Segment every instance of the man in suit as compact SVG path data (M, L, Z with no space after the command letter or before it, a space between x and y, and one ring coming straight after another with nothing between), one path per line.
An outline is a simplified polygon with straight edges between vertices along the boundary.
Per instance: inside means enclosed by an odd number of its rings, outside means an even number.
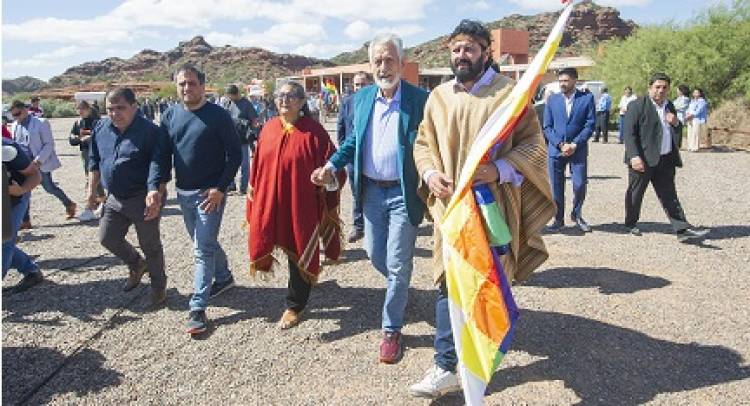
M582 216L582 208L586 193L587 176L588 140L593 132L595 120L593 95L589 92L583 92L576 89L578 74L576 68L565 68L557 72L561 93L551 95L546 103L543 122L544 133L548 144L548 164L550 180L557 211L554 222L547 228L548 232L559 232L564 225L564 213L565 167L570 166L574 195L571 219L582 232L590 232L591 228Z
M360 89L369 84L369 79L366 72L360 71L355 74L352 80L353 93L342 100L337 122L337 129L338 145L342 146L347 138L353 134L354 108L353 106L354 96ZM354 193L354 173L352 164L347 164L346 168L349 178L349 183L353 196L353 208L352 212L353 220L353 226L348 239L348 243L353 243L361 239L364 235L364 218L362 213L361 198Z
M677 196L674 179L677 167L682 167L677 138L681 135L675 129L680 125L675 107L667 98L671 82L670 77L663 73L654 73L649 81L648 95L636 99L630 102L625 115L623 132L625 147L625 162L629 168L629 182L625 200L625 225L631 234L639 236L641 232L637 227L643 196L649 183L651 183L662 205L679 240L684 241L705 236L709 230L694 229L687 221L682 207Z
M11 106L11 113L15 120L11 128L12 137L30 157L33 164L39 168L42 174L42 186L44 190L57 198L64 205L68 220L74 218L76 211L76 205L52 179L52 171L60 168L61 164L55 152L55 145L50 124L47 120L38 118L31 113L25 103L19 100L14 100ZM28 226L23 228L30 228L30 219L27 214L23 222Z
M362 198L364 221L364 245L373 265L388 281L382 316L382 338L379 357L382 363L395 363L400 359L403 351L401 334L413 266L413 258L418 227L423 217L425 208L417 193L419 179L413 157L413 147L428 93L402 80L401 75L405 65L402 40L394 34L380 34L372 40L369 47L370 64L375 84L361 89L354 97L354 114L353 137L349 137L325 166L313 172L310 180L319 185L330 185L335 182L333 172L353 163L354 173L354 193Z

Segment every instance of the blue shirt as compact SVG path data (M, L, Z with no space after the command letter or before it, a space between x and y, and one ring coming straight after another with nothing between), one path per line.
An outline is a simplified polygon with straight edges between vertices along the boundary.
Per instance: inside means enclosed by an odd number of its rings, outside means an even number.
M136 114L131 124L122 134L108 118L101 119L93 131L90 143L89 160L89 171L100 171L101 181L104 187L111 194L120 199L126 199L150 191L158 190L159 184L165 180L165 159L166 136L160 128L141 115Z
M611 110L612 100L611 96L607 93L603 93L600 97L597 104L596 109L597 112L608 112Z
M174 105L166 111L161 119L161 126L165 131L170 142L168 156L172 154L177 188L184 191L192 191L216 188L225 193L229 184L233 181L242 160L241 145L232 119L228 112L218 105L207 102L195 111L187 110L182 104Z
M378 180L400 180L398 161L398 134L400 113L401 89L400 84L392 99L388 102L380 89L377 95L368 127L364 135L363 146L363 174L367 177Z
M705 123L707 120L707 115L708 107L707 103L704 98L700 98L696 99L691 99L690 103L686 112L686 114L693 114L693 121L699 123Z

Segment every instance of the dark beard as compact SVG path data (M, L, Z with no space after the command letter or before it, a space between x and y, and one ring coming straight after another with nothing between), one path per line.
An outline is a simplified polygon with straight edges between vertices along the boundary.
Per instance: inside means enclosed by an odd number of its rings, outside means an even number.
M484 71L484 64L481 58L475 63L471 63L471 61L467 59L458 60L457 62L451 62L451 68L458 82L461 83L472 80L478 79L480 74ZM471 65L467 68L463 66L459 69L458 63L462 63L463 62L467 62Z

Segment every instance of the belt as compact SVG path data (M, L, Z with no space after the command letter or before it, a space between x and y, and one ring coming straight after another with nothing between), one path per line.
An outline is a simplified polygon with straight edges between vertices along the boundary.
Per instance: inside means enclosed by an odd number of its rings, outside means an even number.
M364 178L368 181L374 184L379 187L384 188L388 188L395 187L400 185L400 181L398 180L379 180L373 179L363 175Z

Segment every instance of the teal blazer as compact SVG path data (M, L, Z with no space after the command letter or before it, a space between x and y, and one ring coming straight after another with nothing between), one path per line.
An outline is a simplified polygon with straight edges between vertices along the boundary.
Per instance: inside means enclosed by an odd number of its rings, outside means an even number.
M427 92L402 80L400 84L401 88L400 117L398 135L398 159L401 189L404 197L410 223L416 226L420 224L423 218L425 209L424 204L417 194L419 179L413 156L413 148L419 125L423 117L424 106L428 97ZM353 190L356 198L362 198L362 186L363 140L371 118L375 101L379 88L374 84L361 89L354 94L354 111L353 136L348 136L335 154L330 158L330 162L339 170L349 164L353 164Z

